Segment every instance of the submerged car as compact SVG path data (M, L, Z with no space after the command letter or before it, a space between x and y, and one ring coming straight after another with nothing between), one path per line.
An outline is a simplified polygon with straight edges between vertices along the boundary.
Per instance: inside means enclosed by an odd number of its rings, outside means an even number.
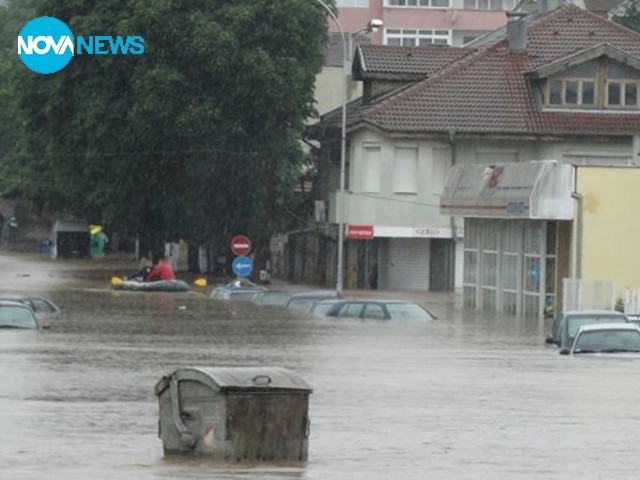
M53 301L46 297L27 295L14 295L10 294L8 295L0 294L0 301L4 300L22 303L30 307L36 314L43 313L50 314L61 313L60 309Z
M294 293L286 304L287 308L309 312L314 303L322 300L331 299L339 299L342 297L338 292L331 290L314 290L312 291L306 291Z
M327 312L326 317L352 318L369 319L392 320L424 320L428 321L436 319L437 317L420 305L414 302L395 300L346 300L335 303Z
M312 315L320 317L326 316L330 309L337 303L344 301L341 299L329 299L327 300L323 300L314 302L309 311Z
M250 300L258 293L268 291L265 287L260 286L246 279L237 279L225 285L219 285L214 288L211 293L210 298L221 299L231 299Z
M640 327L634 324L626 323L600 323L582 326L578 331L570 348L561 348L560 353L564 355L585 355L622 354L622 356L640 356Z
M20 302L7 300L0 300L0 329L22 329L37 330L41 328L41 327L32 309L28 306Z
M562 348L570 348L580 327L591 324L600 323L628 323L628 319L623 313L612 310L587 310L583 311L568 311L561 313L556 316L550 332L547 334L546 343L556 345Z
M292 296L292 292L288 291L279 291L267 290L259 293L255 293L252 299L254 303L262 305L268 305L285 306Z

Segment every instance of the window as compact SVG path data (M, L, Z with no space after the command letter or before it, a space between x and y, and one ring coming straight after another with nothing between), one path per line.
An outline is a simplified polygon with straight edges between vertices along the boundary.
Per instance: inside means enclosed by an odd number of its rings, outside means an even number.
M509 10L514 6L512 0L464 0L464 9L475 10L492 10L496 11Z
M385 29L385 38L384 42L386 45L403 46L417 46L440 45L451 45L451 30L434 30L412 29Z
M338 314L339 317L350 318L359 318L361 314L363 307L363 303L346 303L340 310Z
M548 90L548 104L562 106L593 106L595 102L595 81L582 79L562 79L551 81Z
M421 7L444 8L450 8L450 0L386 0L385 3L386 6L401 7Z
M385 313L380 305L372 304L366 304L364 311L364 317L368 318L377 319L385 319Z
M638 90L640 86L640 72L604 56L597 59L582 63L557 74L543 82L543 93L546 105L553 107L568 108L604 108L625 109L638 108Z
M394 179L393 181L394 193L417 193L418 159L418 147L396 147L394 161Z
M620 81L616 80L612 81L611 80L607 82L607 96L606 105L610 107L631 108L637 108L638 104L637 97L638 85L639 81L628 81L630 80Z
M380 145L364 145L363 152L363 161L361 170L362 180L362 192L367 193L379 193L381 186L381 170Z

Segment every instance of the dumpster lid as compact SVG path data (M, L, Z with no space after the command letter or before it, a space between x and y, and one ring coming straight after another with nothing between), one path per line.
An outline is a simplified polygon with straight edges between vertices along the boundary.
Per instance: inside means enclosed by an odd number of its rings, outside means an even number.
M290 390L312 392L311 387L300 377L295 373L287 369L279 367L187 367L174 371L178 381L185 380L197 380L215 389L226 390L254 390L258 389L273 390ZM168 386L170 375L163 378L156 386L156 395L160 395Z
M56 220L52 228L53 232L75 232L90 233L89 224L83 220L79 219L69 218L71 219L60 219Z

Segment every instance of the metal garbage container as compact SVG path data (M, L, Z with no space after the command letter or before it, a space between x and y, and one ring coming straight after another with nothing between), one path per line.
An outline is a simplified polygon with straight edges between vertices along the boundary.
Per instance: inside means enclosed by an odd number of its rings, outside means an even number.
M161 379L154 389L159 402L159 436L162 440L165 454L185 454L206 455L220 460L251 461L277 460L296 461L306 461L308 456L309 419L308 414L309 395L313 391L300 377L290 370L274 367L188 367L177 370Z

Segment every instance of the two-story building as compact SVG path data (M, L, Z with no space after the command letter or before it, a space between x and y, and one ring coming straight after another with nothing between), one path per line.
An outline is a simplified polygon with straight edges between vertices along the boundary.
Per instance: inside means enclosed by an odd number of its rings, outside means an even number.
M378 271L378 288L443 290L462 286L464 245L462 224L439 210L440 198L449 168L459 165L492 164L550 159L577 165L632 165L633 137L640 132L640 105L637 100L640 83L640 34L570 4L548 11L512 17L505 29L500 29L465 48L443 47L434 55L419 47L392 47L381 53L381 47L361 46L354 60L354 76L363 80L363 98L349 105L348 126L348 176L345 194L340 197L338 181L340 134L339 111L326 114L312 135L322 143L320 178L317 183L318 199L324 199L329 216L315 267L329 284L335 277L335 240L338 209L344 205L344 224L357 227L348 241L345 270L363 287L373 271Z
M412 46L445 45L461 46L470 42L482 35L505 24L504 12L512 10L518 2L514 0L337 0L340 21L345 31L356 31L372 18L383 20L384 27L372 37L372 43L399 46Z
M384 27L372 36L372 43L380 45L411 46L446 45L455 46L463 46L485 34L506 24L505 12L514 10L531 11L547 0L353 0L336 0L340 22L346 32L354 32L363 27L371 18L383 20ZM621 0L573 0L569 2L581 8L604 15L618 5Z

